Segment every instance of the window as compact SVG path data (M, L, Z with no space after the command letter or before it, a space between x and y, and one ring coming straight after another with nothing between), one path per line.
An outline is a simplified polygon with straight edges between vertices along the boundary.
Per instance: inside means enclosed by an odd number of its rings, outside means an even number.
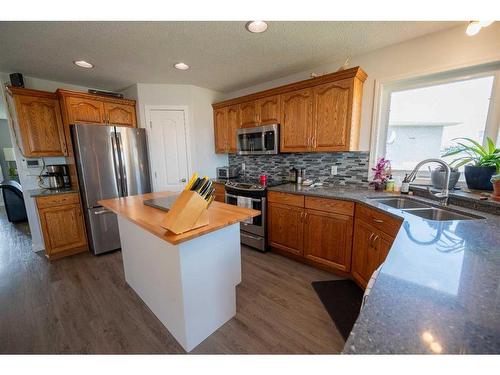
M469 74L463 72L437 75L397 82L382 86L381 114L379 122L378 136L372 161L373 164L377 157L384 156L391 161L393 174L402 176L412 170L418 162L430 158L439 158L450 147L454 145L453 138L467 137L483 143L488 135L496 141L498 127L493 118L492 111L496 77L499 72L498 68ZM419 178L426 179L430 177L429 169L420 171ZM454 158L445 158L449 164Z

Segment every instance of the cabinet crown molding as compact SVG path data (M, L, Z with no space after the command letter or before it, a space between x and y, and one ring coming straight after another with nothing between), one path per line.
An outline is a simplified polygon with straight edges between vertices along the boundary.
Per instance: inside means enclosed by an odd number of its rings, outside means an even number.
M263 98L274 95L281 94L288 92L302 89L340 80L352 78L356 78L363 83L367 79L367 74L358 66L349 69L327 74L321 76L300 81L251 94L240 97L230 99L212 104L213 109L217 109L228 106L242 103Z

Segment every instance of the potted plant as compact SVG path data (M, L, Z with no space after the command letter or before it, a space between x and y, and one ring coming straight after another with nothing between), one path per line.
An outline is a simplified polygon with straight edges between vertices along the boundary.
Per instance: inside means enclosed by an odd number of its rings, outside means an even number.
M431 172L431 182L433 187L441 190L444 186L445 180L445 171L443 166L439 166ZM457 183L460 177L461 172L457 170L458 168L450 165L451 173L450 172L449 190L453 189Z
M454 139L457 145L446 152L442 157L446 157L465 153L465 156L461 156L454 160L449 164L454 164L455 168L465 165L464 173L467 185L469 189L480 190L494 190L490 180L493 175L500 172L500 148L496 147L492 139L488 136L486 148L470 138L458 138ZM462 141L456 141L457 140L464 140Z
M391 166L390 161L382 157L378 159L377 163L374 168L371 168L374 173L373 180L369 184L369 186L373 186L375 190L383 190L384 187L391 173Z
M500 201L500 173L497 174L492 176L490 180L491 184L492 182L494 192L491 198L497 201Z

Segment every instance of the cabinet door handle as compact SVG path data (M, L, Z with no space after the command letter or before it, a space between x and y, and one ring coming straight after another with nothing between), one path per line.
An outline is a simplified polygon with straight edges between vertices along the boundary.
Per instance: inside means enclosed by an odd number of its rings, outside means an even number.
M375 234L373 233L372 232L369 238L369 242L368 240L369 244L370 248L372 245L372 239Z
M373 247L376 248L376 244L375 243L379 237L379 235L375 235L375 238L374 236L372 243L373 241Z
M384 221L380 219L372 218L373 221L377 223L384 223Z

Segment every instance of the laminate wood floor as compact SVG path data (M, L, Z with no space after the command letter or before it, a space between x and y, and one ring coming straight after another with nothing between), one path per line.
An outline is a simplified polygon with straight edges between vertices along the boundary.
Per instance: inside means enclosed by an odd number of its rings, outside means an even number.
M95 257L89 254L81 254L50 263L41 252L35 254L31 249L31 240L27 224L15 225L8 223L3 207L0 211L0 353L84 353L107 354L142 353L186 353L168 331L126 283L124 277L120 251ZM262 253L242 247L242 282L237 288L237 315L191 352L201 354L242 354L339 353L345 343L310 285L312 281L338 279L335 275L304 265L272 253Z

